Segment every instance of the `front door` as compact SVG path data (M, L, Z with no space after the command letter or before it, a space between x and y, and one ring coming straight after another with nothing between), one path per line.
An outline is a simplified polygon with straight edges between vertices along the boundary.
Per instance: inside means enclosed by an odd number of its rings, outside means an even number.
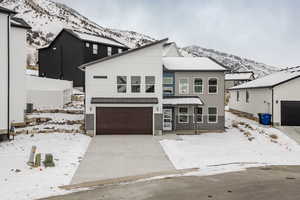
M163 109L163 130L166 131L172 131L172 109Z

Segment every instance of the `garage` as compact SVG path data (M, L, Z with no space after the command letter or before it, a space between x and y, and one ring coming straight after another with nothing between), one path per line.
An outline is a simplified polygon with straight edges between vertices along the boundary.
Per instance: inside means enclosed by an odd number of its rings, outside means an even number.
M284 126L300 126L300 101L282 101L281 104L281 125Z
M103 135L114 134L118 135L123 134L151 134L152 136L153 130L152 132L153 126L153 107L96 107L96 135Z

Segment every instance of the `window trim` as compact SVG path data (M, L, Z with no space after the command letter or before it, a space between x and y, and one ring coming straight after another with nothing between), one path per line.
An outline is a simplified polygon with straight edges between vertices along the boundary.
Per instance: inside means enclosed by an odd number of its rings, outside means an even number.
M217 95L219 91L218 92L219 82L219 78L217 77L208 77L208 82L207 80L208 86L208 94L213 95ZM210 84L209 83L210 79L217 79L216 92L217 93L210 93L209 88L210 88Z
M207 123L211 124L215 124L218 123L218 109L219 108L215 107L209 106L211 107L208 107L207 112L208 110L207 114L208 112L207 117ZM216 108L216 112L217 110L216 114L213 114L214 115L216 116L216 121L215 122L211 122L210 123L209 118L212 114L210 114L209 113L209 108L215 108Z
M199 124L203 124L204 122L204 117L203 110L204 112L203 106L195 106L194 108L193 119L194 117L194 123ZM196 115L201 115L199 114L195 114L195 109L197 108L201 108L202 110L202 115L201 113L202 119L202 121L201 122L197 122L195 119L196 119Z
M142 86L141 82L142 84L142 77L138 75L133 75L131 76L130 77L130 83L131 93L135 93L133 94L137 93L141 93L142 89L141 84ZM133 76L134 77L139 77L140 81L140 83L138 84L133 84L132 81ZM139 86L139 92L133 92L132 87L133 86Z
M85 45L86 48L90 48L90 43L88 42L86 42Z
M181 106L179 107L178 108L178 120L177 120L179 124L188 124L189 122L189 107L187 106ZM187 116L187 122L180 122L180 116L183 116L181 115L186 116ZM180 114L180 108L186 108L187 109L187 113L185 114Z
M179 77L178 84L178 89L179 91L178 92L180 95L189 94L189 78L185 77L181 77L180 79ZM181 89L180 84L181 86L180 82L182 80L187 80L187 93L182 93L180 87Z
M203 78L199 77L193 77L193 93L196 94L204 94L204 82ZM202 86L201 84L202 88L202 92L196 92L195 90L195 86L201 86L199 85L195 85L195 80L197 79L201 79L202 81Z
M153 75L148 75L150 76L145 76L145 93L150 94L154 94L156 91L156 77ZM154 77L154 83L152 84L147 84L146 80L147 82L147 77ZM152 85L154 86L154 91L152 92L147 92L147 86L149 86L149 85L153 86Z
M116 78L117 88L116 86L117 90L117 93L120 94L126 94L128 91L128 76L124 75L117 75ZM126 77L126 84L122 84L118 84L118 77ZM124 91L126 92L119 92L118 87L119 85L123 85L124 86L125 85L126 90Z

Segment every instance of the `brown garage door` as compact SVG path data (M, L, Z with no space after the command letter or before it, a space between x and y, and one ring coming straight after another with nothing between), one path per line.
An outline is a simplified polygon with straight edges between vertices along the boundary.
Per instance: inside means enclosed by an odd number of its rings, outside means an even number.
M101 107L97 108L96 125L96 135L107 134L152 134L152 130L153 112L152 108L130 108L126 107L116 108L109 108Z

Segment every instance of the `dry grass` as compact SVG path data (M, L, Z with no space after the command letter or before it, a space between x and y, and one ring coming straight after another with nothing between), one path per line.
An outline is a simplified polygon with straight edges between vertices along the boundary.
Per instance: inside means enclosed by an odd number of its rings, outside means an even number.
M245 132L244 135L247 137L249 137L253 135L249 132Z
M275 134L272 134L268 136L274 140L277 140L278 138L279 137Z
M239 128L239 125L238 127L239 123L235 121L232 122L232 127L237 128Z

